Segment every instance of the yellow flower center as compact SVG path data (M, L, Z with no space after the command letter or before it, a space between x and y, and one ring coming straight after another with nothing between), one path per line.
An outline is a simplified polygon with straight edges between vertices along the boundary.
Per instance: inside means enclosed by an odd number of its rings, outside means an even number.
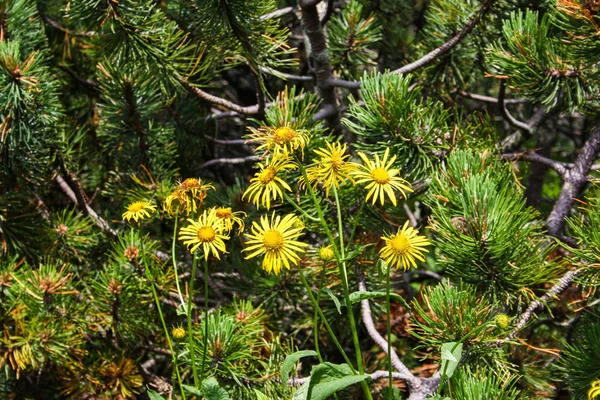
M204 242L211 242L215 239L216 235L215 231L212 227L208 226L204 226L200 228L199 228L197 233L197 237L199 241Z
M382 185L385 184L389 183L390 179L390 175L389 174L384 168L380 167L373 169L372 173L371 171L371 176L373 180L377 183Z
M258 179L260 183L265 185L271 182L272 182L275 177L277 172L274 167L269 166L261 171L258 176Z
M331 162L333 170L338 171L342 168L344 162L342 158L339 154L332 154L331 158Z
M229 218L230 218L232 214L232 212L231 208L227 207L218 207L216 211L216 216L219 218L224 218L222 219Z
M182 190L188 190L194 188L199 188L200 186L200 182L195 178L189 178L185 180L184 180L182 184L180 185Z
M409 240L403 235L402 234L395 236L390 242L390 246L394 251L395 253L400 255L406 253L410 248L410 244Z
M283 235L279 231L275 230L271 230L264 233L263 243L265 247L269 250L276 250L282 247L284 242Z
M185 329L181 327L177 327L172 330L172 336L177 339L182 339L184 336L185 338L186 333Z
M128 211L134 213L136 213L142 210L146 205L146 203L142 202L137 202L130 204L128 207Z
M282 145L288 142L293 139L298 135L295 131L288 127L281 127L276 129L274 133L272 138L275 143L281 145Z

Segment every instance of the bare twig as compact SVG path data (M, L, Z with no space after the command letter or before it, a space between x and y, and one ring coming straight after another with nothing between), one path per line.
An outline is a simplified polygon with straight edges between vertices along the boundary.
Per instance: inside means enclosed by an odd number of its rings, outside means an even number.
M92 31L84 32L86 31L74 31L70 30L62 25L56 21L45 15L42 16L42 17L46 23L47 23L54 28L61 31L73 36L77 36L88 37L96 35L96 32Z
M564 178L568 170L572 168L573 164L559 162L543 156L534 152L525 152L523 153L506 153L501 155L501 157L507 159L522 160L527 161L534 162L545 165L550 168L554 169L560 176Z
M290 6L288 7L282 8L267 14L265 14L259 19L264 20L278 18L282 17L291 13L294 13L297 9L296 7Z
M204 168L212 165L225 164L243 164L243 163L255 161L259 159L259 156L253 155L250 156L237 158L221 158L210 160L204 163L200 168Z
M242 115L253 115L259 113L259 105L247 106L248 107L241 106L230 101L208 93L193 85L186 81L181 81L182 85L187 88L191 92L201 99L208 102L224 108Z
M467 92L463 90L458 90L457 92L460 96L487 103L498 104L498 98ZM527 103L527 100L519 99L504 99L504 104L520 104Z
M252 142L252 140L242 139L219 139L209 136L204 136L206 139L216 144L227 145L245 145Z
M504 79L502 79L500 85L498 97L498 105L503 118L513 126L519 129L525 133L528 137L532 135L533 130L531 125L518 120L511 115L506 106L505 99L506 84Z
M357 81L350 81L346 80L338 79L331 77L326 83L326 84L332 87L341 87L349 89L359 89L361 85L361 82Z
M575 198L581 194L584 186L588 181L588 174L596 158L597 154L600 149L600 127L596 127L592 135L584 145L572 168L567 171L564 176L563 184L560 195L555 205L546 222L548 232L551 236L560 237L562 233L565 223L565 218L570 212Z
M416 217L406 202L403 202L403 208L407 214L408 218L409 218L410 224L412 227L417 228L418 222Z
M260 71L278 77L282 77L289 80L302 81L313 81L314 79L312 76L296 75L283 72L272 69L272 68L260 66Z
M474 28L478 24L482 17L490 8L494 0L487 0L476 15L454 36L447 42L427 54L420 59L395 70L392 72L399 74L406 74L414 71L432 62L437 58L448 53L452 49L458 45Z
M71 201L75 203L91 217L97 227L99 227L101 230L114 236L118 235L109 225L107 221L106 221L97 214L85 200L80 200L76 194L66 181L61 175L57 175L55 179L61 189L67 196Z
M514 339L518 333L526 324L530 320L534 313L544 306L547 301L560 294L570 286L574 278L580 270L570 270L547 292L537 300L533 301L522 315L519 321L508 336L502 342Z

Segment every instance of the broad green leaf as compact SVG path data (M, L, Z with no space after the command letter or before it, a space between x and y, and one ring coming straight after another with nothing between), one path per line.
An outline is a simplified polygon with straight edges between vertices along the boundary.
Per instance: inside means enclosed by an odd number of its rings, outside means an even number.
M220 387L218 381L213 377L204 380L202 384L204 390L202 390L206 400L229 400L230 398L228 393L224 389Z
M189 392L189 393L201 396L203 396L203 392L199 389L193 386L183 384L182 386L185 391Z
M456 342L451 342L442 344L441 349L441 359L442 361L440 370L442 374L449 378L452 377L453 374L460 361L463 347L462 343L458 344L458 346Z
M310 384L310 381L306 381L306 382L302 384L294 394L292 398L292 400L308 400L308 396Z
M265 394L261 392L257 389L254 389L254 392L256 396L256 400L270 400Z
M165 400L165 398L153 390L148 388L146 393L150 399L151 400Z
M341 305L339 300L331 290L330 288L326 287L322 289L325 292L330 296L334 303L339 314L342 314L341 309Z
M181 303L176 309L176 313L178 316L183 315L187 315L187 306L185 303Z
M366 299L369 299L383 297L387 296L385 292L371 292L357 291L350 294L349 297L352 304L354 304ZM395 293L390 293L390 298L398 301L402 303L406 307L404 308L411 309L406 300L399 295Z
M298 351L287 356L286 357L282 365L281 372L281 378L284 389L287 387L287 383L289 376L289 374L292 369L297 361L301 358L309 356L314 356L318 354L312 350L301 350L303 351Z
M325 400L330 396L338 391L370 378L368 375L355 375L350 367L346 364L334 364L325 362L313 367L311 371L311 375L308 388L307 399L314 400Z

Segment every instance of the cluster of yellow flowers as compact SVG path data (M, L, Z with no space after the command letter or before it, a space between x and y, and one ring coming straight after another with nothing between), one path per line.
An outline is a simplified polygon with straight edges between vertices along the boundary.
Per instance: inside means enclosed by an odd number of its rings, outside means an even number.
M600 379L595 379L592 383L587 393L588 400L592 400L595 399L600 396Z

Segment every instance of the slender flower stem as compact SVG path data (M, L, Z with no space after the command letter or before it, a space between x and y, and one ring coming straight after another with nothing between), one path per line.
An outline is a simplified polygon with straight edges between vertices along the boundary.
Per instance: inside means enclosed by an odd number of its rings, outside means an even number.
M195 388L199 388L199 382L195 359L194 343L192 329L192 311L194 288L194 281L195 281L198 258L196 254L193 254L193 260L192 269L189 288L188 298L187 313L188 337L188 344L192 369L194 384Z
M386 283L386 302L387 324L387 351L389 367L389 379L388 398L392 400L393 375L392 377L393 369L391 355L391 317L390 294L390 282L391 268L389 264L387 264Z
M163 315L158 296L154 283L154 280L150 272L150 270L146 262L144 251L142 227L140 223L140 250L143 264L145 272L146 278L150 283L151 288L153 295L154 300L158 311L161 322L168 344L172 357L173 366L176 373L177 378L182 397L185 400L185 396L182 384L182 380L180 374L177 361L177 357L175 352L173 346L165 320Z
M304 216L308 219L314 222L319 222L319 219L312 216L306 213L299 205L295 203L291 197L286 193L284 191L284 196L287 202L288 202L298 211Z
M351 362L343 348L339 342L332 329L329 323L325 317L316 299L315 298L303 272L302 272L301 268L298 268L299 274L302 282L306 290L310 300L316 310L323 321L329 334L345 361L354 372L354 369Z
M175 281L177 290L181 304L185 304L180 287L178 273L177 269L176 252L176 237L178 221L178 212L176 212L174 222L173 238L172 245L172 260L174 269Z
M336 244L332 233L324 217L323 211L319 204L314 191L311 185L307 184L308 191L312 199L318 214L320 222L324 229L333 248L336 259L342 280L344 292L344 296L352 333L353 342L356 354L358 371L362 376L364 373L364 368L362 362L362 356L359 343L355 320L352 307L349 296L349 289L345 264ZM372 396L369 390L368 385L364 380L360 383L368 400L372 400ZM298 164L304 180L308 183L309 181L301 159ZM339 210L339 201L336 202ZM344 232L340 232L341 237ZM334 194L336 189L334 185Z
M315 343L315 350L320 363L324 362L321 354L319 346L318 329L319 321L319 316L317 308L315 307L313 319L313 331ZM320 307L320 301L322 289L323 284L326 270L326 263L327 262L323 261L322 269L319 282L319 287L318 289L316 302Z
M204 375L205 365L207 353L208 343L208 329L209 331L208 322L208 292L209 288L208 281L208 261L209 260L205 259L204 268L204 280L205 284L204 293L205 296L204 301L204 312L205 328L203 342L203 357L201 367L201 371L200 375L203 380Z

